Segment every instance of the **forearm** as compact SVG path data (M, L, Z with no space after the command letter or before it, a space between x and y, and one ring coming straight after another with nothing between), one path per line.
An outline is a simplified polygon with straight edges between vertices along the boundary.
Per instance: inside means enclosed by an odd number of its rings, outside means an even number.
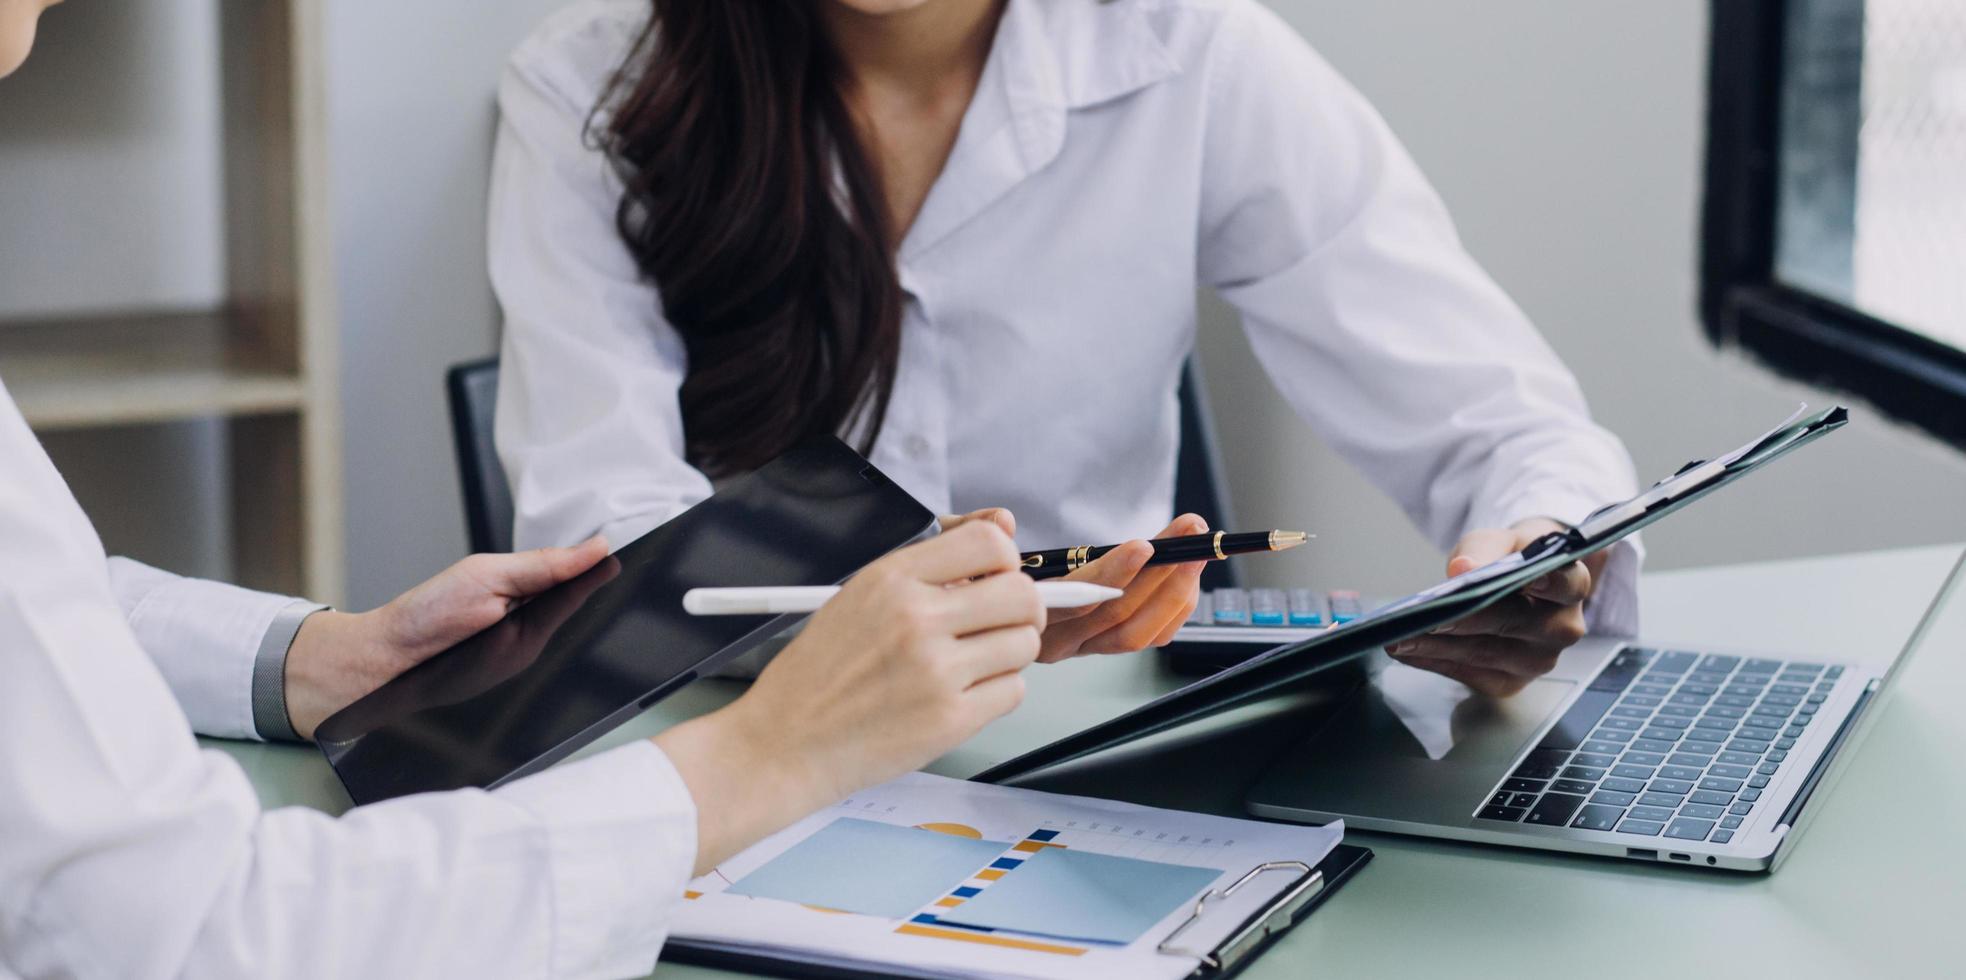
M732 855L813 812L838 801L839 792L820 778L816 767L804 764L797 745L782 744L773 736L777 726L753 723L750 706L741 700L724 709L675 726L652 739L674 765L696 803L698 824L694 875L705 874Z
M312 740L314 729L325 719L409 668L414 661L377 636L373 613L356 614L325 609L307 618L286 653L283 678L287 716L298 739Z

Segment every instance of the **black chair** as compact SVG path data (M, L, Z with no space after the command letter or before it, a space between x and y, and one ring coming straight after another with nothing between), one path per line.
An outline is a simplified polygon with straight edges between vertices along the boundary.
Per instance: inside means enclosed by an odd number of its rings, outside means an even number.
M497 357L457 364L447 371L446 386L463 499L468 540L472 553L512 551L513 502L510 488L495 449L493 426L499 373Z
M1238 530L1217 441L1212 410L1199 366L1192 357L1184 367L1178 390L1180 418L1180 435L1174 500L1176 513L1197 513L1207 520L1213 529ZM1209 562L1201 575L1200 585L1205 589L1240 587L1242 583L1240 563L1232 561Z
M512 547L513 500L495 449L493 427L499 368L496 357L454 365L447 373L447 390L470 546L473 552L506 552ZM1202 379L1192 359L1184 370L1180 386L1181 449L1177 461L1175 497L1176 511L1200 513L1215 527L1231 529L1235 526ZM1201 579L1204 588L1230 587L1241 584L1236 562L1211 562Z

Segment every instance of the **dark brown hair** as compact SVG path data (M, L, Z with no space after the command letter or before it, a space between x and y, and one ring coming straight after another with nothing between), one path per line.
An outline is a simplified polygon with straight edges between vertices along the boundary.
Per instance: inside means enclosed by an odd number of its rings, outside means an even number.
M589 132L625 184L616 222L642 273L658 287L665 315L687 345L688 369L679 397L689 460L714 476L753 469L808 435L839 431L869 417L861 450L870 449L888 407L899 353L901 300L883 196L874 165L858 141L839 84L839 61L807 0L653 0L653 16L597 107Z

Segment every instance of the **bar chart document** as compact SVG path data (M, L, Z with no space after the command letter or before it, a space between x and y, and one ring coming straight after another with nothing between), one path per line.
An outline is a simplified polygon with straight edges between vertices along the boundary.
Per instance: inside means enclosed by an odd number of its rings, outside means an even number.
M765 840L690 884L672 935L692 943L771 952L786 959L839 968L899 966L930 975L1074 978L1101 976L1182 977L1196 969L1197 957L1159 951L1164 939L1194 913L1198 899L1269 863L1295 861L1314 867L1342 838L1342 826L1300 827L1185 813L913 774L849 798ZM1226 899L1211 899L1206 915L1182 933L1183 948L1208 949L1293 884L1293 875L1254 880Z

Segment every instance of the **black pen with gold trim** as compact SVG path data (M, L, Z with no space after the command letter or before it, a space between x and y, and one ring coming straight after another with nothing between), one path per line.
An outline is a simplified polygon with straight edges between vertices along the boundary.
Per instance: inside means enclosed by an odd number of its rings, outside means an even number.
M1305 543L1313 536L1300 531L1273 530L1265 532L1214 532L1148 540L1155 552L1146 562L1150 565L1226 559L1233 555L1286 550ZM1109 553L1119 545L1083 546L1030 552L1022 554L1022 570L1035 579L1047 579L1065 575Z

